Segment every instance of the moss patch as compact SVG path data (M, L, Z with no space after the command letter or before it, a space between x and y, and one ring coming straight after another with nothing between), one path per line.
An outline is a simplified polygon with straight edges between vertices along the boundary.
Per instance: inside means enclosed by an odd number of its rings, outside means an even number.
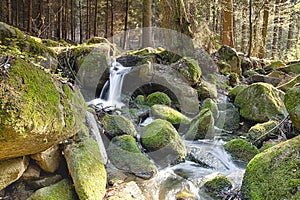
M206 99L202 102L202 106L203 110L205 108L207 108L212 112L214 119L217 119L218 111L218 107L217 105L212 99L208 98Z
M147 103L149 107L150 105L150 107L156 104L160 104L164 105L171 106L171 101L170 97L166 94L162 92L155 92L147 96Z
M240 139L234 139L225 144L225 150L229 152L232 156L234 159L239 160L246 162L249 162L255 155L259 153L259 151L256 146L252 145L248 142L246 140Z
M180 123L184 124L188 124L190 123L190 119L181 113L176 110L173 109L167 106L156 104L158 105L153 105L151 108L151 114L156 118L163 119L168 121L173 124L180 124Z
M213 199L223 199L222 194L227 191L231 189L232 188L232 184L229 180L228 178L223 175L218 175L212 179L206 181L203 186L204 190L211 196L215 198Z
M292 88L285 94L284 99L284 103L292 121L295 126L299 131L300 129L300 86L295 86L297 87Z

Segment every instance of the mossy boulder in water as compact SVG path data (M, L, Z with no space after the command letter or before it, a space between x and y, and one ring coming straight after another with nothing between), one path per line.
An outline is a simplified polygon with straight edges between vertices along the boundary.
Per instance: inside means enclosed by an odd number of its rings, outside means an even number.
M214 119L217 119L218 113L218 107L216 103L216 102L209 98L205 99L202 103L202 107L203 109L206 108L207 108L212 112Z
M230 181L226 176L222 175L217 175L217 176L213 178L206 181L203 186L204 191L208 193L211 197L214 197L214 199L223 199L223 194L232 188L232 184Z
M73 188L71 183L67 180L65 179L53 185L46 187L40 189L34 192L27 200L53 200L57 199L68 200L74 200L76 199L76 195Z
M234 139L225 144L225 150L227 150L235 160L241 160L239 161L249 162L255 155L259 153L259 151L256 146L253 145L243 139Z
M117 168L126 172L131 173L137 176L145 179L149 179L157 173L157 169L153 163L144 155L141 152L137 144L135 139L132 136L128 135L124 135L122 136L118 136L113 138L109 145L108 152L109 157L112 162Z
M217 88L215 84L213 83L208 82L206 81L202 81L201 84L196 87L197 92L198 94L198 98L201 100L205 100L203 99L209 98L213 99L217 98L218 93L217 92Z
M300 131L300 86L295 86L297 87L292 88L285 94L284 98L284 102L291 119L295 127Z
M247 85L238 85L236 86L229 91L228 96L233 102L234 100L239 93L244 89L247 88Z
M185 137L187 140L195 140L208 138L209 139L213 138L215 133L214 128L214 118L212 112L207 108L201 110L199 115L194 118L196 119L193 120L190 128L186 134Z
M247 200L254 199L284 199L295 200L300 199L300 192L299 188L300 180L299 166L300 160L299 155L300 141L300 137L299 136L281 143L268 149L257 155L251 160L247 166L243 180L242 189L243 199Z
M240 115L249 120L257 122L264 122L268 121L272 119L282 119L285 113L284 112L285 109L283 101L284 92L280 91L271 85L266 83L254 83L241 91L237 95L234 102L235 105L240 108Z
M190 119L181 113L176 110L175 110L170 107L164 105L160 105L156 104L151 107L151 113L153 117L160 119L166 120L173 124L188 124L190 123Z
M149 124L143 128L142 132L141 139L142 146L146 149L149 154L154 160L156 162L160 165L165 166L174 163L184 161L187 154L185 144L176 130L170 122L160 119L156 119Z
M72 143L66 146L64 150L64 155L66 159L69 171L73 181L75 188L76 192L80 199L101 199L104 197L106 189L106 172L103 160L97 142L92 139L88 138L82 138L82 141Z
M129 119L122 115L112 115L106 114L102 119L100 123L102 124L104 129L108 135L112 137L121 135L126 134L134 136L136 136L137 132L134 125L133 124Z
M150 106L152 106L156 104L160 104L164 105L171 106L171 101L170 97L166 94L162 92L155 92L153 93L149 95L148 94L147 100L147 104Z
M215 123L218 128L229 131L233 131L238 129L240 125L240 115L238 110L233 104L229 103L227 103L221 104L223 103L219 104L218 103L219 115Z
M86 106L84 101L78 88L74 86L74 91L66 85L63 85L50 76L51 75L27 62L17 57L12 63L12 67L8 71L9 76L1 75L0 80L0 146L3 146L0 150L0 159L10 158L37 153L45 150L51 146L58 143L63 140L72 136L78 132L82 125Z

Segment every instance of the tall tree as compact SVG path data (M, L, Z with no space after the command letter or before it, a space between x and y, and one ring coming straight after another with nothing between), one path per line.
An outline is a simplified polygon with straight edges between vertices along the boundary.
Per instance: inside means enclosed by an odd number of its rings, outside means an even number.
M264 58L265 54L266 45L267 33L269 17L269 11L270 7L269 0L265 0L264 5L263 22L261 35L262 39L261 38L261 43L258 56L260 58Z
M248 53L248 57L252 56L251 55L252 47L253 29L252 14L252 2L253 4L252 0L249 0L249 40Z
M152 0L143 0L143 32L142 45L143 47L147 47L151 46L151 32L150 28L152 24L152 7L151 9L152 4Z
M28 31L31 35L32 31L32 25L33 17L32 13L33 9L32 0L29 0L29 4L28 15Z
M9 24L12 24L12 5L11 0L7 0L7 5L8 11L7 20Z
M94 36L98 36L98 0L95 0L95 5L94 20Z
M231 47L234 47L234 39L233 34L234 36L233 29L233 0L224 0L223 13L223 24L222 39L222 43Z
M280 1L282 0L276 0L275 3L275 9L274 16L275 14L273 22L274 24L273 34L272 49L272 58L277 58L278 51L277 46L278 48L277 42L278 44L278 38L279 22L279 9Z
M128 24L128 20L129 4L129 0L126 0L125 3L125 17L124 26L124 30L123 45L123 49L127 48L126 47L127 34Z

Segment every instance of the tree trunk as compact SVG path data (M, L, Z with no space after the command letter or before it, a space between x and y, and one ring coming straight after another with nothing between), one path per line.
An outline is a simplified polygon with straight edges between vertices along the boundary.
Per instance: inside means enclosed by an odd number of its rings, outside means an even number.
M12 24L12 7L11 0L7 0L7 6L8 10L7 19L8 24Z
M278 54L277 44L278 42L278 35L279 19L278 15L279 13L279 7L278 9L280 2L280 0L276 0L275 2L274 23L273 35L272 50L272 58L276 59Z
M295 12L293 9L290 14L289 21L288 37L287 42L287 51L291 50L292 46L293 46L294 32L294 23L295 23L294 19L296 18Z
M258 56L259 58L263 58L265 57L266 41L267 32L269 16L269 8L270 10L269 4L269 0L266 0L265 3L264 7L263 20L262 32L261 34L262 36L261 43L259 51L259 55Z
M86 23L86 31L87 39L91 38L90 37L91 32L90 29L90 6L91 8L90 4L90 0L87 0L87 9L86 13L87 11L86 21L87 25Z
M125 5L125 17L124 26L124 30L123 45L123 49L127 48L126 47L127 34L128 18L129 4L129 0L126 0Z
M142 46L143 48L152 46L151 39L151 28L150 28L152 24L152 7L151 9L152 4L152 0L143 0L143 31Z
M62 39L62 27L63 25L62 26L63 21L62 23L63 19L63 3L62 1L64 0L59 0L59 4L58 15L58 32L57 36L59 40Z
M113 42L114 28L114 0L111 0L111 32L110 36L112 37L112 42Z
M250 57L252 52L251 53L252 49L252 45L253 31L252 15L252 0L250 0L249 3L249 40L248 53L248 57Z
M206 23L209 24L210 24L210 20L211 8L211 2L210 1L206 1L207 5L206 16Z
M48 8L47 12L48 22L46 23L48 23L47 38L50 38L51 36L52 27L51 24L51 4L50 0L47 0L47 4Z
M108 38L108 34L109 24L109 0L106 0L106 8L105 23L105 38Z
M74 23L75 25L74 18L74 6L75 6L73 2L73 0L71 0L70 3L70 16L71 14L70 19L71 23L70 21L71 28L70 26L71 30L71 39L74 43L75 39L75 27Z
M222 38L223 45L228 45L226 46L234 47L233 28L233 1L231 0L225 0L225 5L223 9L224 16L223 17L223 25Z
M32 0L29 0L29 4L28 17L28 31L30 35L32 32L32 13L33 7L32 9L33 4L32 6Z
M258 57L259 40L259 33L258 35L259 29L259 23L260 13L257 13L257 20L255 22L253 30L254 29L253 45L253 47L252 56L257 57Z
M98 0L95 0L95 11L94 15L95 13L94 18L94 36L98 36Z
M81 44L83 40L83 26L82 11L82 5L80 0L79 2L79 17L80 29L80 33L79 38Z

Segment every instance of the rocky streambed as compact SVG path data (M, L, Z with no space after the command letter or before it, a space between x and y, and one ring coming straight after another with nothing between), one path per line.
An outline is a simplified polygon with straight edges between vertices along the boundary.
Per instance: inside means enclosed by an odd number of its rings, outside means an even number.
M0 199L167 199L299 199L299 153L300 107L299 62L287 63L248 58L225 46L211 56L200 49L195 49L194 54L189 57L180 56L161 48L150 48L120 53L116 60L124 66L131 66L132 70L124 77L121 99L123 107L119 109L109 109L96 105L88 107L86 103L98 97L109 76L109 68L112 64L109 53L114 44L100 38L91 40L82 45L48 48L50 41L42 40L25 35L16 28L0 23L0 181Z

